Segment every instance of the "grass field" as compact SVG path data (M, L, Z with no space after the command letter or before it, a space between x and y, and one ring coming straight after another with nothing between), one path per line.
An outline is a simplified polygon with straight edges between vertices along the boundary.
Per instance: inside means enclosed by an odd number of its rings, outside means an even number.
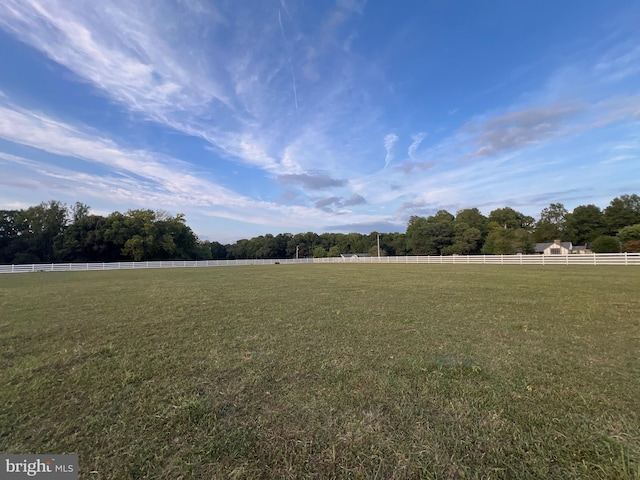
M158 478L477 478L640 479L640 269L632 267L557 267L401 265L273 265L258 266L73 273L0 275L0 453L78 453L82 478L109 479Z

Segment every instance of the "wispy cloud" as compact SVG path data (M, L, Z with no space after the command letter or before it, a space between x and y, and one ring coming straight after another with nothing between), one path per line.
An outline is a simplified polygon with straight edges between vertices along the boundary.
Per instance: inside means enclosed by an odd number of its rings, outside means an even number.
M332 196L319 199L315 202L315 206L327 212L331 212L335 213L344 214L349 213L345 210L339 210L345 207L355 206L365 204L366 200L360 195L355 194L346 199L336 196Z
M412 142L408 149L408 155L411 160L415 160L415 154L420 145L426 136L426 133L419 133L411 136Z
M249 29L232 29L236 24L249 26L257 20L246 8L235 8L232 17L223 15L214 5L196 0L185 8L166 2L95 2L87 4L60 1L8 0L0 3L0 27L65 67L109 98L153 121L183 133L204 139L215 149L247 165L272 172L289 173L278 161L278 152L304 134L302 125L321 131L341 120L339 99L349 88L344 67L339 76L329 77L323 71L324 83L305 86L305 105L311 106L304 119L292 117L292 113L300 110L300 91L293 51L309 51L315 40L292 28L292 41L286 42L283 16L279 11L273 26L261 25L261 32L266 38L258 45ZM313 47L316 56L325 55L338 48L328 44L319 43ZM347 2L339 8L361 13L364 2ZM193 43L207 47L194 50ZM285 4L280 7L292 18ZM276 35L283 38L275 43Z
M541 201L534 192L560 192L576 184L586 192L609 181L612 186L636 177L640 107L637 28L617 32L564 58L559 67L548 58L508 70L499 67L485 85L510 77L498 88L474 92L474 81L458 77L451 83L468 89L474 100L462 98L413 69L420 81L406 76L416 59L411 57L412 50L423 52L416 26L401 14L392 25L397 38L415 35L416 45L399 55L383 18L368 17L381 9L362 0L338 0L334 2L225 2L156 0L93 2L71 2L63 0L0 0L0 30L38 51L57 74L64 70L64 83L77 82L79 96L108 107L108 116L96 108L91 125L73 119L73 108L53 115L55 102L38 104L45 97L0 97L0 138L38 150L32 156L11 144L0 160L15 189L33 189L35 177L41 191L61 192L65 189L134 202L201 210L206 215L265 226L282 225L311 229L318 225L363 226L405 220L410 213L430 213L431 209ZM429 109L420 101L432 91L441 91ZM370 19L381 21L385 31L369 31ZM132 126L132 133L110 128L120 121ZM433 65L448 76L449 62ZM380 168L381 142L384 149L384 168Z
M278 182L285 185L299 185L311 190L320 190L335 187L340 187L346 185L346 181L344 180L336 179L323 172L312 172L314 173L292 174L279 175L277 178Z
M337 0L337 6L343 9L348 10L362 14L364 10L367 0Z
M262 225L277 225L284 221L307 228L321 219L326 222L326 212L311 208L282 205L248 198L198 175L188 163L153 152L123 148L110 139L100 136L81 126L71 126L40 113L20 108L4 100L0 104L0 138L63 157L101 166L107 172L98 174L83 172L80 164L73 170L52 166L47 163L9 154L3 154L2 161L20 165L33 173L25 173L23 178L29 178L35 172L39 178L55 179L64 189L71 187L76 194L86 194L97 198L106 197L137 204L170 209L188 209L207 206L211 215ZM298 182L310 188L325 188L344 185L344 181L334 179L325 174L285 177L285 181ZM12 185L19 186L15 178Z
M611 51L607 52L594 67L595 73L605 81L613 82L622 80L640 73L640 46L633 44L625 44L617 46Z
M116 100L132 108L160 118L168 112L176 110L199 109L213 101L229 106L231 101L223 86L215 83L204 68L197 68L198 59L180 54L179 45L172 44L171 30L159 31L152 20L160 14L142 2L132 3L122 2L116 6L104 2L100 4L71 4L54 0L45 2L34 0L5 0L0 5L0 26L18 37L104 91ZM197 14L212 25L219 25L222 20L214 9L200 4ZM186 9L184 14L177 8L165 14L191 18L197 13Z
M405 174L410 174L414 172L418 173L420 172L424 172L436 166L436 161L421 161L423 162L415 161L406 161L394 167L398 170L401 171Z
M552 104L546 107L534 107L509 113L484 120L470 122L465 125L462 130L473 135L477 148L473 156L495 155L503 151L530 146L559 132L559 128L569 119L585 110L585 105L578 103Z
M343 202L343 206L352 206L361 205L367 203L365 198L360 195L357 194L353 194L353 195L344 201Z
M336 232L342 232L347 233L356 232L364 234L368 234L372 232L404 232L406 228L406 223L398 221L397 219L391 218L374 221L360 222L333 224L327 224L323 226L327 231ZM375 245L373 242L372 247Z
M390 133L384 136L384 146L386 151L385 162L385 167L388 167L393 159L393 149L399 138L395 133Z

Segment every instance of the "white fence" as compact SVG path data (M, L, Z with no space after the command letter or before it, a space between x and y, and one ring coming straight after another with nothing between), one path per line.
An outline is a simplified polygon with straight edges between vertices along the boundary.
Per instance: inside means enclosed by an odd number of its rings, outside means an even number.
M173 261L123 262L95 263L66 263L11 265L0 265L0 273L8 273L80 271L125 270L155 268L175 268L254 265L281 264L336 263L372 263L395 264L448 264L521 265L619 265L623 266L640 265L640 253L619 253L621 254L555 255L499 255L405 256L369 257L341 257L298 259L260 259L238 260Z

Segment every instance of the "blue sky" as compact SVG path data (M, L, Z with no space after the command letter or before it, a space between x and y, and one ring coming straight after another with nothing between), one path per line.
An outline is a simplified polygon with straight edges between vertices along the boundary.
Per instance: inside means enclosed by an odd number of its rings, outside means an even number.
M507 205L534 217L551 202L563 202L568 209L591 202L603 208L617 195L640 192L640 1L494 1L490 2L349 0L321 1L267 0L225 1L187 0L1 0L0 15L0 209L22 208L52 199L89 204L97 214L145 207L183 214L200 238L228 242L268 233L405 231L408 217L477 206L484 213Z

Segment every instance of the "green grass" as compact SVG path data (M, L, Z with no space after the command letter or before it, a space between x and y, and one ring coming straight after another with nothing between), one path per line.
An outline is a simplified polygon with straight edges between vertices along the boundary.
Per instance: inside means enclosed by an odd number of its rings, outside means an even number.
M640 269L631 267L557 267L401 265L272 265L260 266L97 272L0 275L0 453L78 453L82 478L108 479L159 478L475 478L640 479Z

